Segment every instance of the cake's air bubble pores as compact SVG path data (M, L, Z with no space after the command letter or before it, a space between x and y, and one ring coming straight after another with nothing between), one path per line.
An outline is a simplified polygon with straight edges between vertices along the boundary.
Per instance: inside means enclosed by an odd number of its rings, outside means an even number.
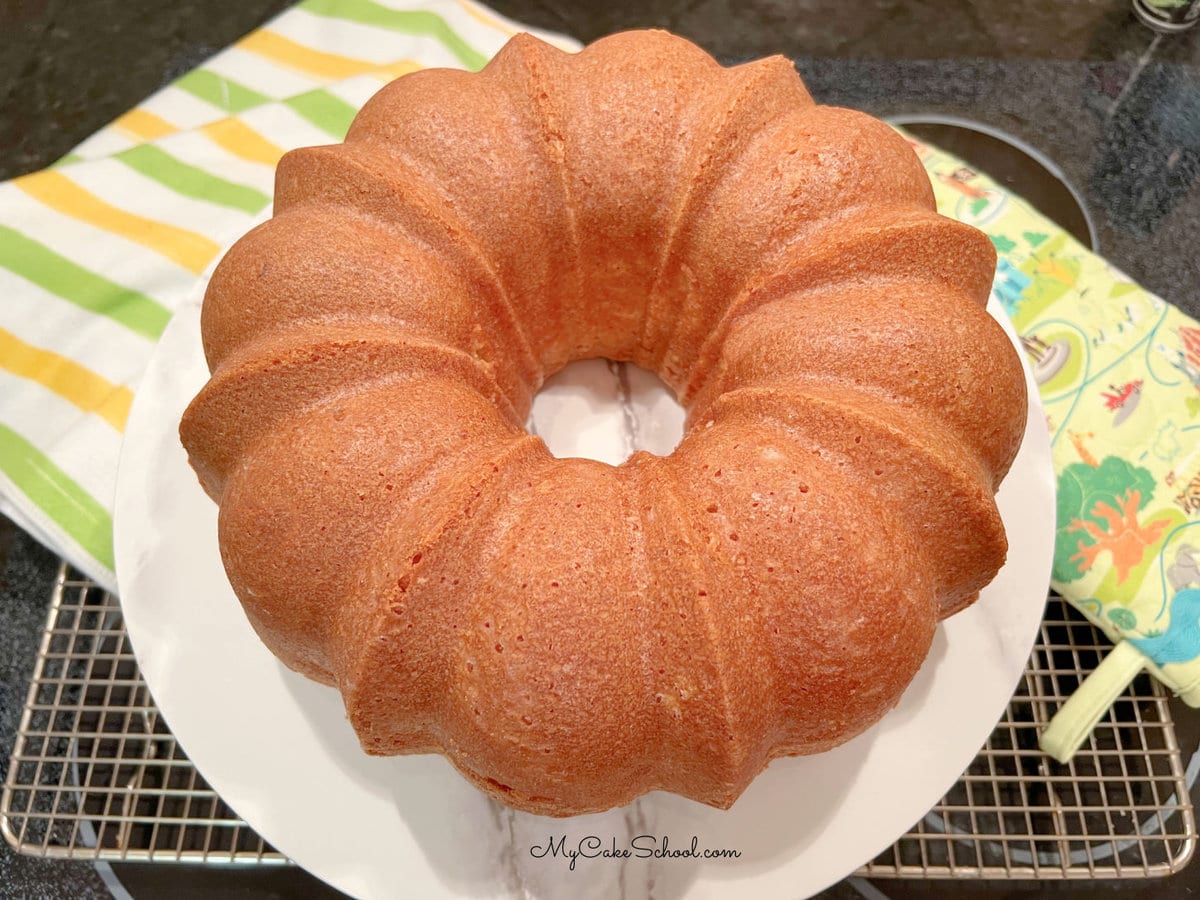
M662 456L670 454L682 438L685 413L672 392L656 375L631 363L615 363L603 358L573 362L548 379L534 400L527 429L545 441L550 451L558 458L583 457L618 466L640 449Z

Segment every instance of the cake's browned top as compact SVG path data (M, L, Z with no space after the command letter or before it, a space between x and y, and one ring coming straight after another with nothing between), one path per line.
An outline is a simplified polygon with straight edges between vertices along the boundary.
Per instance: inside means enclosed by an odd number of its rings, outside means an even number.
M610 808L658 787L727 807L772 757L823 751L862 731L893 706L925 657L937 620L971 601L1003 563L1007 543L992 496L1020 444L1026 415L1025 383L1014 348L983 308L995 264L992 246L980 232L936 215L927 176L903 138L862 113L814 105L789 62L777 57L726 69L689 42L662 32L615 34L572 56L522 34L478 74L428 69L391 83L360 112L344 144L289 152L278 166L275 218L240 240L213 275L203 310L204 345L214 376L185 414L180 433L206 490L221 505L220 540L228 575L260 637L291 668L339 687L364 748L371 753L442 752L481 788L520 808L560 815ZM619 467L553 456L521 427L543 378L570 360L595 356L632 361L660 373L690 411L685 439L669 458L638 453Z

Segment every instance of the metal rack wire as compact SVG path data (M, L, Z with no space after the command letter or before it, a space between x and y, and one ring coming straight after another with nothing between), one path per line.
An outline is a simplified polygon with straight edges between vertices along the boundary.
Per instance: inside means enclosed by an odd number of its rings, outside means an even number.
M1140 677L1100 723L1091 740L1068 766L1056 765L1036 749L1038 729L1107 650L1106 640L1059 598L1052 597L1021 685L985 747L952 790L912 830L858 873L867 877L1030 879L1135 878L1168 875L1188 864L1198 835L1166 692L1149 677ZM48 620L0 801L0 830L17 851L40 856L136 861L277 865L289 863L233 813L199 775L160 718L137 668L116 598L68 572L64 564L54 587Z
M1014 698L983 749L952 789L912 830L859 872L870 877L1022 879L1044 880L1160 877L1179 871L1189 862L1196 843L1196 826L1167 696L1157 681L1143 675L1118 701L1069 765L1057 764L1037 748L1037 735L1043 725L1108 649L1107 641L1057 596L1050 601L1038 641Z

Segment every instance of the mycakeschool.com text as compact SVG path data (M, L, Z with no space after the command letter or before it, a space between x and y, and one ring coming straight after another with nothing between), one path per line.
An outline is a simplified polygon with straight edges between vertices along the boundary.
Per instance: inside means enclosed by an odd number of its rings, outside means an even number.
M561 859L568 862L568 868L573 872L579 859L668 859L685 860L708 859L739 859L742 851L735 849L702 847L698 837L693 834L689 843L675 844L666 836L638 835L621 842L614 836L606 838L594 835L585 836L570 844L566 835L555 836L551 835L545 843L532 845L529 852L532 857L539 859Z

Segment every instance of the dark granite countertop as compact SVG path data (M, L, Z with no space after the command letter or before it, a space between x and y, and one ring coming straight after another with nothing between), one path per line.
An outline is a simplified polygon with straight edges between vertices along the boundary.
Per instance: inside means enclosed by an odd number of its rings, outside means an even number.
M1135 21L1128 0L1064 0L1060 2L1006 2L1002 0L881 0L865 4L788 0L611 0L605 4L565 0L493 0L491 7L515 19L589 40L615 30L656 25L687 35L727 62L778 52L793 58L816 98L886 116L929 114L968 119L1017 138L1056 164L1081 197L1100 252L1142 284L1194 315L1200 315L1200 28L1180 36L1158 37ZM288 5L280 0L216 0L164 4L146 0L0 0L0 179L44 167L137 102ZM0 771L7 761L46 609L57 559L0 516ZM116 871L135 897L175 896L308 897L328 893L302 872L204 872L186 867L123 865ZM894 882L882 886L889 897L1007 896L1065 892L1083 896L1114 892L1136 897L1182 897L1200 891L1200 866L1166 881L1073 885L1017 884L973 886ZM20 858L0 843L0 897L104 897L109 892L91 864ZM1075 215L1064 193L1030 180L1028 169L969 141L954 147L974 164L1007 182L1065 225ZM854 889L840 885L830 896L859 897Z

